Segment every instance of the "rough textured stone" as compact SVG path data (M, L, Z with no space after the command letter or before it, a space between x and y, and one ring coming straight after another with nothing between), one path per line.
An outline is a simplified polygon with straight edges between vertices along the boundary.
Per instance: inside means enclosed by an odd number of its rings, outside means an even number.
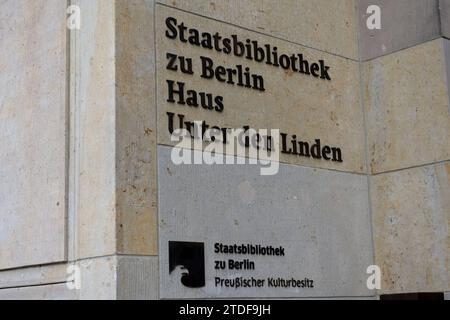
M158 298L158 258L145 256L111 256L98 258L82 260L70 265L72 269L66 263L9 270L0 272L0 299L112 299L127 300L132 299L145 300ZM81 280L80 289L70 289L67 285L70 276ZM79 274L75 273L75 268L79 268Z
M447 94L449 98L449 115L450 113L450 41L446 39L443 39L444 50L445 64L446 76L447 90Z
M157 299L158 295L157 262L157 257L131 256L118 256L114 256L83 260L77 263L81 271L81 286L78 292L79 298L82 300L99 299L103 300L116 299L122 300L135 299Z
M439 36L438 1L440 8L442 35L449 37L449 0L342 0L230 1L146 0L70 0L81 7L81 30L68 33L65 24L67 0L0 0L0 124L0 269L9 268L0 272L0 299L154 299L161 297L334 297L373 298L376 293L366 288L366 266L374 264L369 211L371 204L376 263L382 267L382 294L450 290L450 162L450 106L449 102L450 46L448 39L431 40ZM343 148L344 164L283 157L279 175L261 178L258 166L174 166L169 157L166 111L185 114L188 120L205 120L210 124L231 127L278 128L303 140L321 139L323 143ZM289 254L282 264L256 257L259 275L275 272L287 275L307 273L317 281L314 291L288 290L282 293L266 290L260 292L225 290L219 292L208 282L205 289L189 291L168 275L167 242L175 237L184 240L205 241L207 248L213 240L231 241L282 242ZM277 46L280 52L304 54L311 62L323 59L331 68L332 81L327 82L261 64L173 42L164 37L164 16L168 14L180 17L188 24L207 31L250 38ZM201 54L228 68L240 63L263 75L267 91L262 93L166 71L166 51L193 57L196 69ZM225 96L225 110L221 115L166 103L165 79L182 80L197 90ZM368 3L382 6L382 31L364 30ZM67 259L81 268L81 291L67 289ZM157 183L157 142L159 147L159 190ZM162 203L157 221L157 192ZM363 106L368 132L364 133ZM174 280L178 289L166 289ZM366 172L374 174L367 185ZM161 247L158 252L158 221ZM368 60L361 68L358 59ZM208 259L207 269L214 268Z
M438 0L358 0L359 28L360 56L362 60L366 60L374 58L416 45L440 37L440 24ZM381 11L381 29L370 30L367 26L367 20L373 13L367 14L367 8L371 5L376 5L380 7Z
M118 274L117 279L118 283L117 288L117 299L122 300L153 300L158 299L158 286L159 282L158 269L158 257L146 257L132 256L125 257L119 256L118 261Z
M371 191L373 227L376 263L382 268L382 293L431 292L439 292L450 291L450 231L449 227L450 215L450 162L441 164L405 170L377 175L371 178Z
M73 53L71 64L74 68L73 110L72 135L75 150L72 155L73 191L71 224L73 229L70 245L74 252L73 259L109 255L117 252L131 254L156 254L157 247L156 234L156 166L155 162L156 134L156 108L154 102L154 69L153 12L154 2L149 0L117 1L99 0L93 1L81 0L76 2L83 13L81 31L74 33L71 45Z
M116 169L117 215L117 249L118 253L135 254L157 254L156 194L157 190L156 177L156 114L154 46L154 2L149 0L121 0L116 2L115 12L116 18L116 34L115 38L116 54L116 105L117 111L116 118L116 158L117 164Z
M180 0L157 0L157 2L233 24L263 33L279 37L296 43L353 59L358 59L357 34L357 25L358 25L355 0L330 1L326 0L294 0L274 1L270 0L252 1L230 0L198 1Z
M43 0L33 1L20 0L16 1L1 1L0 6L0 105L0 234L0 269L62 261L66 258L65 246L66 230L65 220L66 210L66 119L67 115L66 94L66 53L65 2L56 0Z
M277 129L290 135L296 135L298 140L307 141L312 145L317 138L321 139L321 143L342 148L342 163L297 156L281 154L281 161L289 163L354 172L365 172L365 158L363 117L358 87L359 79L358 63L353 61L297 45L220 22L214 21L157 4L156 30L157 52L158 144L175 145L170 139L167 112L186 115L186 120L195 121L205 120L208 124L226 128L242 128L245 124L255 129ZM225 38L238 33L239 38L257 40L260 45L269 44L277 47L279 53L292 54L302 53L312 63L323 59L330 68L329 72L331 81L321 79L261 63L194 46L180 41L166 38L166 17L173 17L187 26L213 33L219 31ZM214 79L201 79L201 65L200 56L210 57L218 65L233 68L240 64L250 68L251 73L263 76L266 91L262 92L220 82ZM224 109L223 113L168 102L168 87L167 80L186 82L186 90L193 89L199 92L205 92L224 97ZM168 63L166 53L178 54L193 59L194 76L166 69Z
M365 88L365 103L367 111L368 126L370 171L375 173L432 163L438 161L450 159L450 125L450 118L449 99L447 90L446 67L444 57L444 40L439 39L374 60L365 64L364 68Z
M174 165L171 160L171 148L159 145L158 152L160 250L160 293L162 298L227 297L323 297L339 296L345 297L374 295L366 286L366 268L373 263L372 243L371 239L367 180L365 176L282 164L276 176L260 177L258 167L253 165ZM188 289L180 284L180 279L169 275L168 256L168 241L192 241L205 243L206 287L197 289ZM281 258L254 256L240 256L235 259L249 258L257 262L255 271L214 271L214 260L234 258L230 255L218 256L213 254L213 245L217 242L231 245L245 243L286 247L286 256ZM249 288L240 290L214 287L214 276L229 278L238 276L302 278L307 277L315 280L315 289Z

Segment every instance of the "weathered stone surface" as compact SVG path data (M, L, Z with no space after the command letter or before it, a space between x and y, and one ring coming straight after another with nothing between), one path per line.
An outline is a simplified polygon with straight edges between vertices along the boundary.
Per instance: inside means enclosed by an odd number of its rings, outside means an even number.
M131 254L156 254L157 249L156 232L156 163L155 159L156 137L156 113L154 89L154 78L153 1L148 0L118 1L99 0L93 1L76 1L83 13L81 30L75 33L72 40L74 75L74 92L72 133L75 152L72 157L74 193L72 223L75 229L70 248L74 248L74 259L113 254L117 252Z
M65 247L66 183L66 119L67 115L66 94L66 53L65 2L56 0L43 0L33 1L19 0L17 1L1 1L0 7L0 108L0 269L63 261L66 257Z
M116 2L115 10L116 20L116 33L115 37L116 57L116 138L116 157L117 165L116 169L117 215L117 249L118 253L135 254L157 254L156 186L156 114L154 44L154 2L149 0L121 0Z
M216 125L222 128L241 128L246 125L256 129L278 129L282 132L288 134L288 144L292 135L296 135L298 140L307 141L311 147L316 139L321 139L322 144L341 148L343 162L326 161L293 155L280 154L282 162L354 172L365 172L365 162L363 116L360 103L358 63L353 61L263 35L227 24L159 5L157 5L156 24L158 136L158 144L175 145L170 140L167 112L185 115L185 121L205 121L212 126ZM259 45L269 44L278 48L279 54L293 54L302 53L310 64L323 60L329 68L330 81L297 72L276 67L196 46L166 37L166 19L170 17L176 18L179 25L182 21L186 26L212 33L219 32L224 38L237 34L244 43L247 38L258 41ZM217 66L221 65L228 68L234 68L238 65L248 66L251 73L263 76L265 92L263 92L221 82L215 79L202 79L202 67L201 56L211 58ZM169 97L167 80L184 82L187 90L191 89L223 97L224 110L222 112L168 102ZM192 59L194 75L167 70L168 62L167 53L179 55Z
M103 299L117 299L121 300L136 299L158 299L158 258L142 256L113 256L109 257L82 260L70 265L65 263L8 270L0 272L0 299ZM80 289L69 289L67 282L72 281L71 286L75 286L75 279L81 279ZM80 273L75 273L78 266Z
M364 68L365 88L365 104L367 111L370 170L375 173L432 163L438 161L450 159L450 113L447 86L446 65L444 57L444 40L439 39L374 60L365 64Z
M448 0L439 0L440 13L441 29L441 35L447 38L450 38L450 1Z
M70 290L67 288L65 284L53 284L55 285L38 286L22 288L0 289L0 300L73 300L77 299L76 291Z
M449 37L449 0L373 1L382 8L382 31L365 30L365 0L231 1L141 0L71 0L81 8L81 30L68 33L65 24L67 0L5 0L0 2L0 165L0 269L13 269L0 271L0 299L155 299L173 297L292 297L297 298L332 297L373 298L376 292L366 289L366 266L374 264L369 211L372 205L376 263L382 267L382 293L450 291L450 161L450 105L449 101L450 43L445 38L429 41L439 36L438 1L440 5L442 35ZM324 144L343 148L343 164L282 155L279 175L260 177L259 166L176 166L171 162L166 112L186 115L186 120L204 120L213 125L238 129L247 124L257 129L273 128L309 142L319 137ZM189 45L165 38L165 17L170 15L200 30L254 40L277 47L280 53L302 53L311 62L325 61L330 67L331 82ZM189 290L168 269L168 244L170 240L205 241L207 278L206 288ZM256 270L216 271L212 259L229 257L210 254L214 241L283 245L288 255L279 261L255 256ZM199 56L213 57L214 64L233 68L239 63L264 76L266 92L259 92L199 78ZM215 276L256 276L308 276L316 280L313 291L293 289L217 289L211 280ZM225 108L221 114L167 103L167 79L186 82L186 87L223 96ZM167 70L167 51L194 59L195 76ZM68 290L67 260L75 260L81 271L81 290ZM157 142L159 146L159 187L157 183ZM365 104L368 133L364 132L363 111ZM157 192L162 203L157 220ZM358 58L368 59L361 72ZM366 172L374 174L367 186ZM159 221L160 249L157 244ZM360 98L363 79L363 102Z
M171 148L159 145L158 152L160 251L160 298L229 297L296 297L367 296L374 295L366 287L366 268L373 263L368 197L367 180L365 176L282 164L277 175L269 177L260 176L258 167L253 165L174 165L171 160ZM168 241L192 241L205 243L206 282L205 288L192 289L182 286L176 272L169 276L168 253ZM214 281L216 276L224 278L245 277L286 277L309 278L315 280L315 287L310 289L258 288L216 288ZM287 251L285 257L277 257L218 255L213 253L215 242L233 245L244 243L278 246L283 245ZM255 271L215 271L214 260L248 258L256 262Z
M120 256L118 257L117 294L117 299L122 300L153 300L158 299L158 286L159 282L158 269L158 257Z
M82 300L112 300L117 299L117 287L118 283L117 280L118 256L110 256L108 257L103 257L83 260L77 263L77 265L80 269L81 282L80 286L80 290L77 290L79 299Z
M429 292L439 292L450 291L450 231L449 227L450 215L450 162L441 164L405 170L377 175L371 178L371 185L372 213L376 263L382 268L382 293Z
M77 263L80 268L81 283L80 290L77 291L80 300L85 300L98 299L102 300L117 299L121 300L136 299L158 299L158 265L156 257L133 256L114 256L97 258L84 260Z
M81 30L74 33L75 43L71 45L74 53L71 63L75 76L75 101L71 107L74 115L72 130L75 151L72 155L74 180L74 190L75 196L73 200L74 227L74 258L94 257L116 253L116 160L115 156L116 144L116 115L115 40L114 2L107 0L80 0L78 4L83 15Z
M362 60L368 60L419 44L440 37L440 24L438 0L358 0L359 28L360 56ZM374 14L366 12L370 5L377 5L381 10L381 29L376 29L370 30L367 26L367 19Z
M256 31L278 37L303 45L353 59L358 59L357 34L357 25L358 25L355 0L343 0L339 1L319 0L312 1L308 0L294 0L274 1L270 0L254 1L226 0L202 1L176 0L157 0L157 2L209 17Z
M446 78L447 88L447 92L449 99L449 115L450 113L450 41L446 39L443 39L444 52L445 62Z
M60 264L56 264L24 268L8 270L0 272L0 288L8 288L43 285L65 282L68 278L66 262Z

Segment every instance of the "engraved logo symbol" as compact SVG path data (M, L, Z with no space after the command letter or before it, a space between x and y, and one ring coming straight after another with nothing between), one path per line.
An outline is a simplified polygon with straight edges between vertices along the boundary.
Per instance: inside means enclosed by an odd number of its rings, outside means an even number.
M179 270L181 273L181 283L188 288L199 288L205 286L205 270L204 247L204 243L190 242L183 242L169 241L169 274L172 274L175 270Z

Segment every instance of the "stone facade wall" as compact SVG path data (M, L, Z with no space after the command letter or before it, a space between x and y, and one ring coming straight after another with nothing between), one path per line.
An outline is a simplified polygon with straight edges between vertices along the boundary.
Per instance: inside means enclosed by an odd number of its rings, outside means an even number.
M164 156L171 144L163 133L166 128L163 93L167 71L163 66L167 44L163 38L163 16L173 12L191 23L226 32L240 32L262 40L269 39L281 48L299 49L315 59L325 58L337 69L333 81L326 84L293 79L291 74L274 72L265 78L269 87L286 88L268 97L237 91L229 101L255 126L266 127L277 126L304 136L319 136L345 147L346 157L343 165L281 157L281 178L272 183L308 181L310 188L298 194L286 191L285 212L296 212L296 197L309 201L310 223L318 228L304 239L307 244L301 250L318 249L307 257L327 264L321 240L336 231L336 248L343 248L348 240L361 239L344 254L358 257L357 269L329 253L341 274L362 272L360 267L373 263L382 267L382 288L378 291L361 291L352 283L343 284L345 292L332 288L321 296L335 293L351 297L377 297L381 294L416 292L450 292L450 111L448 78L450 69L449 20L450 1L446 0L313 0L258 1L106 0L2 0L0 6L0 77L0 137L3 143L0 154L0 298L131 299L154 299L160 297L160 238L165 230L160 206L170 211L186 204L193 208L204 208L196 193L186 194L170 185L172 175L188 183L200 176L198 172L178 172L166 164ZM268 196L264 181L245 177L246 171L231 170L220 173L228 184L236 183L252 194ZM367 30L368 4L379 4L382 14L382 30ZM81 10L81 29L70 31L66 28L66 8L76 4ZM69 290L67 268L73 264L81 270L81 290ZM253 204L253 200L229 194L216 199L218 203L233 200L236 206ZM280 103L284 109L278 113L269 108L257 113L251 110L265 103ZM235 114L224 113L221 125L238 125ZM264 210L270 203L255 201L254 210ZM161 192L180 192L178 200ZM329 193L332 200L322 200L321 193ZM244 95L249 105L238 106ZM196 231L187 227L185 237ZM211 122L218 121L212 116L205 116ZM191 49L176 47L181 53ZM195 82L200 90L205 83Z
M0 156L0 201L1 205L0 226L0 269L8 269L26 266L61 262L67 260L66 242L67 238L66 221L68 124L67 65L67 35L64 17L67 4L57 0L49 1L0 1L0 30L2 46L0 50L1 90L0 128L2 145ZM53 17L64 16L58 20Z

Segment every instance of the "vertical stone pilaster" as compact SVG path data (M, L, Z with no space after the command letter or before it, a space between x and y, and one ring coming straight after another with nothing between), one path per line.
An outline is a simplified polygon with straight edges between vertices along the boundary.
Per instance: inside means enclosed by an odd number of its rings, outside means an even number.
M115 157L116 143L116 111L115 96L116 92L115 65L115 37L114 2L106 0L78 0L71 3L78 5L81 11L81 29L71 31L71 69L72 79L71 87L72 93L71 106L71 150L69 218L71 224L69 228L70 236L69 246L71 260L75 260L115 254L116 250L116 161Z
M117 252L125 254L157 255L157 223L156 219L157 209L156 154L156 109L155 72L154 5L154 0L116 0L115 5L116 95L115 99L116 117L116 174Z

